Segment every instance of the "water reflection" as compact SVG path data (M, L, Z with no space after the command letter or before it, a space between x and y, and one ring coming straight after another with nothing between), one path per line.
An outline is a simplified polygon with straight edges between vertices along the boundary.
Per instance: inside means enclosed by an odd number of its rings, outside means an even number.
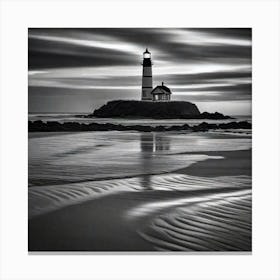
M140 136L141 161L142 169L142 173L146 175L141 176L140 181L140 183L143 189L148 190L152 190L153 188L151 184L151 174L149 174L152 169L153 171L153 158L158 155L156 154L161 152L170 150L170 139L168 136L158 133L142 133Z
M142 133L140 136L141 142L140 140L141 146L141 151L145 153L145 152L149 152L164 151L170 150L170 137L162 134L154 133Z

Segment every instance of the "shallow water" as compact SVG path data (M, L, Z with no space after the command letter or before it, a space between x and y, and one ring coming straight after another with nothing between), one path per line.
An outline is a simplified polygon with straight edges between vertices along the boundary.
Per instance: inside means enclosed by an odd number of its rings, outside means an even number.
M212 157L205 154L209 151L222 151L245 150L251 148L251 139L248 137L236 137L232 136L229 138L217 133L187 133L147 133L110 131L112 132L88 132L67 134L61 133L52 134L44 133L36 133L37 137L29 137L29 186L61 184L69 183L82 182L112 178L124 178L142 175L159 174L170 172L186 167L196 162L212 158L222 159L222 157ZM191 153L196 151L196 155Z

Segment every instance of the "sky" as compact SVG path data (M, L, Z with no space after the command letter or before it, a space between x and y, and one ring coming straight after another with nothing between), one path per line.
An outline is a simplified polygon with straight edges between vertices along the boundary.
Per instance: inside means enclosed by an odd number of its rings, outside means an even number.
M111 100L121 99L140 100L141 96L142 61L143 53L147 46L152 55L153 69L153 86L159 85L163 81L172 91L172 100L190 101L196 104L201 111L218 112L231 115L251 115L252 82L251 75L252 70L251 51L252 44L251 37L251 29L247 28L111 28L86 29L58 28L47 29L43 28L35 29L30 28L28 34L28 101L30 113L41 112L90 112Z

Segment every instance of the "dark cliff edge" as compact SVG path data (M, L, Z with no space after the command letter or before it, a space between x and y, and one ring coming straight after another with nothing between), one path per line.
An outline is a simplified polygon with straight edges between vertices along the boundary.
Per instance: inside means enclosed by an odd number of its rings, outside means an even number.
M164 119L172 119L176 118L185 119L230 119L231 117L218 113L206 113L208 112L201 113L195 104L185 101L156 102L143 101L125 100L115 100L109 102L98 109L97 109L91 114L83 117L112 118L116 117L121 118L141 118Z
M230 129L251 129L252 127L251 123L244 121L238 122L234 122L215 124L210 124L206 122L203 122L198 125L191 126L187 124L179 125L166 126L158 125L160 126L138 125L124 125L108 123L103 124L97 123L92 123L88 124L73 122L60 123L56 121L43 122L41 121L28 121L28 132L70 132L93 131L136 131L145 132L168 131L206 131L216 129L221 129L225 130Z

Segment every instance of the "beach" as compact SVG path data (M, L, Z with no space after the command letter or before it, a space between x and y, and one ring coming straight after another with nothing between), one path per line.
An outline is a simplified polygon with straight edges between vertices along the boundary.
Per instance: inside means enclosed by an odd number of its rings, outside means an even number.
M40 251L144 252L157 251L238 251L251 252L251 246L251 135L247 133L235 133L231 131L191 132L157 132L111 131L109 132L88 132L66 133L57 132L29 133L29 251L35 252Z

